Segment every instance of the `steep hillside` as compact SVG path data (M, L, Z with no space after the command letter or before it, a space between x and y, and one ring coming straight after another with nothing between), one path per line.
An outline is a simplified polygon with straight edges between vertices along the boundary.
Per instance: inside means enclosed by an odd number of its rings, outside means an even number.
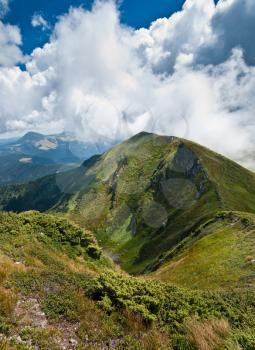
M185 140L145 133L141 133L113 148L101 156L96 156L87 161L79 168L66 173L41 179L36 182L23 186L1 188L1 209L19 211L31 209L43 211L48 210L65 213L82 226L92 231L111 256L126 270L133 273L141 273L153 271L167 259L171 251L194 232L199 226L216 215L218 211L229 210L255 213L255 175L237 164L201 146Z
M254 292L237 291L218 293L193 292L175 287L169 284L130 277L114 270L114 266L102 254L91 234L81 229L62 218L51 215L40 214L36 212L29 212L21 214L0 213L0 348L4 350L79 350L83 349L94 350L139 350L187 350L224 349L228 350L253 349L255 344L254 333L255 324L254 303Z
M168 281L181 285L198 289L214 289L235 287L242 288L254 288L255 284L255 214L236 212L221 212L211 219L197 228L184 240L178 245L171 250L165 258L158 261L157 271L153 272L151 276L157 279Z
M101 251L91 234L71 224L67 220L49 215L43 215L36 212L29 212L18 215L10 213L0 213L0 220L0 349L7 349L68 349L75 348L68 343L72 337L77 344L74 325L70 324L69 329L65 328L60 319L64 313L66 320L72 319L81 302L87 302L79 293L79 288L103 269L111 268L111 264L101 255ZM87 307L91 307L88 302Z

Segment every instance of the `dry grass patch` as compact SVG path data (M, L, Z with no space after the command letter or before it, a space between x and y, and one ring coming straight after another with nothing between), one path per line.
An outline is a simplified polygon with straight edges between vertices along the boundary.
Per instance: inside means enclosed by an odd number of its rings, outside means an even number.
M224 340L230 331L230 326L227 320L215 320L199 321L193 318L186 322L186 327L189 335L189 339L192 344L199 350L216 350L224 341Z
M130 332L134 333L135 335L139 335L144 333L146 331L146 327L143 320L142 316L129 311L130 310L125 310L124 309L123 314L125 320L127 331Z
M0 350L14 350L14 348L9 345L8 344L7 340L3 339L0 339Z
M11 318L14 312L15 307L17 300L16 296L9 290L5 290L4 288L0 287L0 315L2 315L6 317Z
M155 327L153 327L145 333L141 341L144 350L171 350L172 348L171 341L168 335L161 330Z
M16 263L16 264L9 258L3 255L0 255L0 284L3 284L6 279L15 271L21 271L25 269L24 265L20 263L21 264Z
M103 311L98 308L95 303L86 297L82 294L79 295L81 296L77 296L77 303L79 299L80 326L79 324L78 334L81 339L88 339L92 342L107 339L111 334L113 325L112 322L107 323Z
M91 276L95 275L96 269L93 270L93 267L89 267L84 259L80 257L77 257L74 259L69 258L66 254L62 253L51 252L51 256L59 262L63 264L66 268L72 272L77 273L84 273Z

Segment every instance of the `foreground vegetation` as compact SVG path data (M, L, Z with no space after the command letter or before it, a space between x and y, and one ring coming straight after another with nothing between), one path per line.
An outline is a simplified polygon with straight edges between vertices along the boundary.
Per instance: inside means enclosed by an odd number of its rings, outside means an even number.
M0 326L1 341L0 349L15 349L19 350L42 349L60 350L65 349L132 349L136 350L181 349L187 350L240 349L254 349L255 345L254 331L255 327L255 296L253 290L238 289L231 291L211 292L193 291L162 282L141 278L131 277L117 270L113 263L105 257L89 232L83 230L61 218L35 212L29 212L20 214L4 213L0 214Z

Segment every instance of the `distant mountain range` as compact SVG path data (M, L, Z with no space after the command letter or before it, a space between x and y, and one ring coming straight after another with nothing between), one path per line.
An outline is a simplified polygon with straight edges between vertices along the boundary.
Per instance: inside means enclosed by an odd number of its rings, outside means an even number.
M19 139L5 140L0 140L0 184L15 183L22 183L34 180L41 177L78 166L85 160L96 154L101 153L111 146L112 144L105 140L98 144L87 142L81 142L71 135L64 133L57 135L44 135L34 132L29 132Z

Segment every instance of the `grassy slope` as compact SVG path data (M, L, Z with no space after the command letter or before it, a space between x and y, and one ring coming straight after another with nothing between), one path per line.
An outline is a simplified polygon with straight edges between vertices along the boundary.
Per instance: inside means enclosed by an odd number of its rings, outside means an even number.
M130 272L137 273L149 266L153 266L155 262L170 250L191 232L195 226L208 219L220 210L237 210L255 212L255 175L233 162L205 148L190 142L147 134L134 137L106 154L100 162L96 173L101 181L96 186L91 197L82 193L76 198L75 210L71 211L71 215L82 214L82 223L94 229L104 245L120 254L120 260L124 268ZM162 181L171 180L176 179L191 182L198 190L202 183L204 188L201 195L189 205L183 208L173 207L173 199L179 200L177 196L186 195L180 186L178 194L171 194L170 203L162 191L161 186ZM148 224L148 220L144 220L144 212L152 206L150 221L155 221L162 212L153 206L155 202L159 203L167 212L168 219L165 227L151 228ZM134 236L129 228L132 217L136 219L136 233ZM126 164L117 171L117 160L126 158ZM117 174L117 180L115 184L112 173L114 169ZM98 218L94 220L94 210L96 206ZM190 171L190 158L192 166L197 170ZM114 188L114 200L111 204L113 195L112 188Z
M147 135L143 138L138 139L140 143L138 147L132 139L124 144L124 153L128 159L128 165L118 176L118 182L115 195L115 204L110 215L114 218L109 220L109 215L105 214L105 202L109 196L106 189L101 189L101 196L94 195L93 202L87 203L85 198L80 201L84 212L83 219L86 224L90 212L85 209L96 204L97 209L103 207L99 212L104 213L103 219L107 222L107 230L104 225L101 230L97 230L97 234L102 243L120 254L120 261L125 269L133 273L141 272L145 267L154 268L155 261L164 258L172 248L188 235L199 224L213 216L218 211L224 209L241 210L255 213L255 178L254 174L231 161L207 149L190 142L181 140L176 140L170 143L169 139ZM186 174L185 159L177 171L175 163L173 171L168 171L169 164L173 164L179 150L178 146L184 142L186 147L198 156L207 177L205 185L206 189L200 198L189 207L177 209L166 203L165 196L160 189L160 181L165 178L170 179L187 179L198 187L203 175L199 170L197 176ZM168 221L165 228L153 229L144 224L142 209L145 205L150 205L151 200L156 201L166 208L168 216ZM137 221L137 234L133 236L128 227L133 213ZM163 160L162 169L155 175L155 170ZM133 148L130 155L127 150L130 142ZM108 152L107 157L111 160L115 158ZM156 186L146 186L146 184L156 182ZM132 186L136 190L132 193ZM138 177L142 173L142 179ZM78 206L78 212L82 211ZM157 219L152 216L152 220Z
M193 233L193 237L190 237L172 253L170 261L165 261L157 271L152 274L153 278L170 281L179 285L188 286L198 289L214 289L236 287L252 288L255 284L255 216L252 214L236 212L218 214L218 215Z
M253 349L255 344L253 330L255 326L254 299L254 292L208 293L192 292L185 289L177 288L165 283L149 281L141 278L134 278L114 272L110 263L98 254L97 246L90 234L80 229L62 218L31 212L19 214L5 213L0 214L0 348L4 350L30 350L35 349L45 350L80 349L157 350L178 349L193 350L206 348L231 350L238 349Z
M107 334L108 321L106 316L104 325L104 316L94 303L87 298L81 291L87 283L99 273L113 268L112 264L102 256L100 250L91 234L82 230L64 219L50 215L45 215L34 212L28 212L17 215L10 213L0 213L0 349L32 350L36 348L57 350L75 348L69 344L71 338L78 344L91 321L92 327L101 327L100 331L102 338ZM77 321L88 323L81 329L77 327ZM83 316L89 312L91 316Z
M93 248L98 251L98 261L103 264L104 260L99 260L100 254L100 249L97 245L94 238L90 233L83 230L63 218L31 211L20 214L4 213L0 213L0 234L1 256L13 265L9 270L13 270L14 265L20 266L25 272L27 266L32 271L47 269L58 270L58 271L65 270L65 267L72 269L71 265L77 271L81 270L89 272L97 271L96 265L92 263L90 268L90 262L95 258L92 252Z
M194 143L188 142L191 149L197 154L198 154L209 175L210 179L216 188L223 205L224 209L255 213L255 189L254 184L255 178L255 174L232 161L208 149Z
M188 238L168 252L163 259L160 259L157 267L161 266L159 270L154 273L154 277L164 280L168 280L181 285L204 289L211 288L227 288L235 286L249 287L253 286L255 281L254 264L251 262L255 256L254 223L255 216L251 213L255 213L254 200L254 174L229 160L209 150L195 144L189 142L190 147L200 158L209 175L210 180L216 189L219 198L221 203L221 207L228 210L232 209L246 211L248 213L240 213L236 214L237 218L221 220L216 222L212 222L208 227L203 228L202 233L197 237L195 233L197 229L192 229ZM242 223L242 218L246 218L250 221L248 226Z

